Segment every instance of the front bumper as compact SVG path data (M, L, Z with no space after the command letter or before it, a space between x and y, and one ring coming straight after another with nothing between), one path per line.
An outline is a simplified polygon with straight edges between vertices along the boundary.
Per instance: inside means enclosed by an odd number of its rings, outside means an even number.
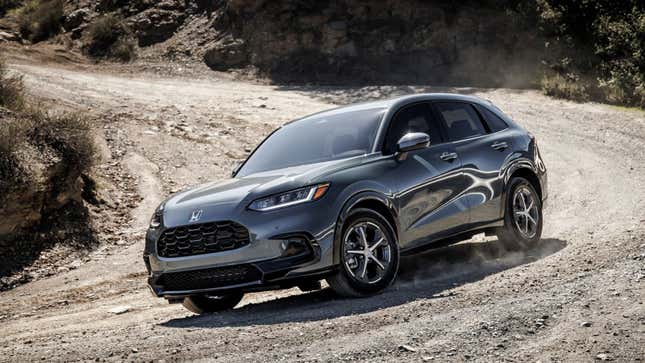
M293 272L313 264L320 260L320 250L317 243L311 242L303 252L296 255L255 262L186 270L174 272L149 273L148 284L154 294L159 297L176 298L197 294L208 293L222 293L234 291L258 291L295 286L304 281L321 278L334 271L332 267L315 270L306 269L302 272ZM144 260L148 267L150 255L144 255Z
M230 214L215 217L220 220L226 219L231 220L247 228L249 232L249 243L241 247L220 252L168 258L160 256L157 252L157 243L165 227L147 231L144 258L148 272L148 283L155 296L172 298L204 293L238 290L253 291L294 286L301 281L323 276L334 270L333 263L334 228L336 216L311 210L304 205L268 213L244 211L232 219ZM293 247L299 240L302 246Z

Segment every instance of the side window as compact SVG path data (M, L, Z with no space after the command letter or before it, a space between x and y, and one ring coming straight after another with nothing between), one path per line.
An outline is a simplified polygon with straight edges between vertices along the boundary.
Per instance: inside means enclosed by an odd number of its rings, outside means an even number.
M386 137L384 149L384 154L390 154L396 152L396 145L400 138L407 133L414 132L421 132L429 135L431 144L441 143L442 141L440 130L438 123L432 118L429 105L430 104L424 103L405 107L398 111L390 124L388 132Z
M450 140L454 141L485 134L487 133L475 109L470 104L458 102L439 102L435 104L439 112L442 116L446 124L446 129L449 136Z
M503 130L509 127L504 120L503 120L493 112L486 107L485 106L477 105L477 107L480 112L488 125L491 132L495 132Z

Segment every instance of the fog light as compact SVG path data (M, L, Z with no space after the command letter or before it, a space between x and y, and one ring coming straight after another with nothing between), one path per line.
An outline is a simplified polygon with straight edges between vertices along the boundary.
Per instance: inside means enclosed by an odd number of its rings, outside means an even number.
M308 245L306 239L302 238L294 237L296 238L291 238L282 241L281 246L283 251L282 255L285 257L294 256L302 254L308 252Z

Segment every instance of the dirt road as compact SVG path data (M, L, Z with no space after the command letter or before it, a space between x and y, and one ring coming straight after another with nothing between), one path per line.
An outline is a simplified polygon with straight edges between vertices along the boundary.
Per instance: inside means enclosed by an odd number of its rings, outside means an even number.
M537 136L551 178L543 242L529 251L505 251L494 238L480 238L404 260L399 281L383 295L352 301L335 297L328 289L307 294L294 290L248 295L234 311L206 316L194 316L180 307L152 297L145 287L145 272L140 256L148 216L163 196L192 184L226 178L235 159L242 158L268 131L288 120L340 104L434 89L417 87L293 88L253 84L212 77L191 79L144 74L129 76L41 65L13 64L11 68L24 74L27 88L33 95L57 105L101 116L97 134L106 140L100 169L117 165L135 178L141 201L131 209L132 222L113 231L124 243L97 249L90 261L72 270L0 293L0 360L169 360L202 359L230 362L267 361L335 361L339 360L400 361L582 361L605 360L633 361L645 358L645 113L598 104L579 104L547 98L534 91L502 89L441 89L477 95L491 100Z

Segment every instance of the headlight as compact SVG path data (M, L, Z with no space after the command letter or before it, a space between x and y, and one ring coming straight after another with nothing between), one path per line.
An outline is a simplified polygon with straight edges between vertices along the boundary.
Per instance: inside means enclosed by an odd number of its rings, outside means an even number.
M163 203L159 205L159 206L155 211L150 221L149 228L154 229L158 228L159 227L163 224L163 220L162 219L163 215L164 203Z
M329 183L310 186L263 198L255 200L249 205L249 209L257 211L268 211L280 208L303 203L318 200L325 194L329 187Z

